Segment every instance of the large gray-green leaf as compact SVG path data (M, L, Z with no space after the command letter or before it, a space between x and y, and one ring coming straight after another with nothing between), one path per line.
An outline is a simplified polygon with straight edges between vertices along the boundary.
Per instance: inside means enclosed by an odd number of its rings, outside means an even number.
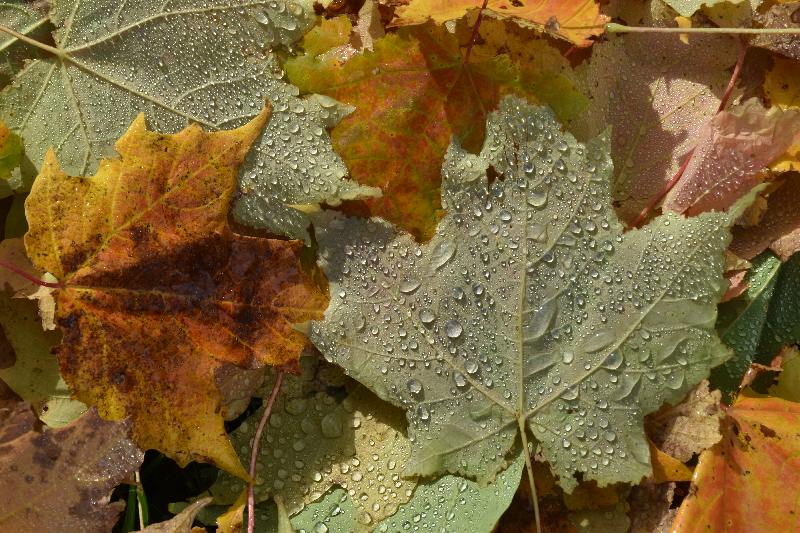
M751 362L768 364L784 344L800 342L800 253L795 253L785 264L768 251L753 259L753 265L746 278L748 288L742 296L720 306L720 314L717 327L722 340L734 350L735 356L712 373L711 381L714 385L728 392L736 390Z
M322 266L331 284L331 302L323 321L311 324L311 338L324 355L383 398L407 409L412 456L406 472L426 475L446 471L489 481L520 448L513 445L520 429L529 426L565 489L575 487L574 472L601 483L636 482L650 471L649 453L643 431L643 417L666 401L676 403L729 354L713 331L717 301L725 288L722 280L723 252L730 238L728 214L708 213L689 219L670 214L659 217L645 227L624 234L611 206L609 140L606 134L583 146L563 132L549 109L532 107L508 97L487 122L487 138L480 155L468 154L454 144L448 152L443 170L442 203L448 211L431 242L421 245L385 222L322 213L316 227ZM488 185L488 170L498 177Z
M45 15L23 0L0 2L0 24L27 36L41 36L48 25L48 20ZM21 43L17 38L4 33L0 33L0 89L8 84L16 72L22 65L24 60L40 56L38 51L33 47Z
M326 129L336 123L346 111L332 99L317 97L300 99L296 88L282 81L279 65L269 48L294 43L314 22L312 0L182 0L177 1L55 0L50 15L56 27L54 56L30 64L0 97L0 117L26 139L30 139L28 156L38 167L48 147L53 146L65 171L76 176L93 172L100 158L113 156L113 143L126 130L138 112L144 112L152 129L172 133L192 121L211 129L230 129L245 123L262 109L266 98L273 104L273 113L265 131L241 170L240 186L243 196L235 213L244 221L289 236L305 236L306 217L289 205L329 203L373 192L343 178L347 172L340 158L333 152Z

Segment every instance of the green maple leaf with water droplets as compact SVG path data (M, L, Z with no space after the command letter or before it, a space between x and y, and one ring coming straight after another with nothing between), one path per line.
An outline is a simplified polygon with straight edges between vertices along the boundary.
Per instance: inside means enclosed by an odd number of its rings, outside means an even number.
M272 103L272 118L240 172L241 198L234 212L241 221L280 234L303 238L308 222L304 214L290 206L328 202L334 204L344 199L375 195L376 190L345 179L346 168L332 148L326 129L336 124L349 110L330 98L315 96L300 99L297 88L283 81L273 48L290 46L310 28L315 19L312 0L141 0L125 2L118 0L58 0L51 3L50 19L55 26L55 48L40 45L48 57L30 63L0 96L0 118L24 138L37 140L29 145L27 155L39 167L48 149L53 146L65 170L74 176L93 173L100 159L114 157L113 145L140 111L145 113L149 124L156 130L172 134L195 122L210 130L234 129L260 113L266 99Z
M406 473L426 475L446 471L489 481L520 451L518 438L527 443L529 430L565 489L572 490L577 472L600 483L637 482L651 471L642 418L665 402L675 403L730 354L715 334L716 303L725 289L721 274L732 214L708 213L689 219L668 213L643 228L625 233L611 206L609 140L607 133L584 145L563 131L551 112L508 97L488 120L486 142L477 156L451 145L443 167L442 202L448 212L430 243L422 245L381 220L349 218L327 212L316 222L322 265L331 283L331 302L323 321L311 325L311 338L324 355L384 398L406 409L413 452Z

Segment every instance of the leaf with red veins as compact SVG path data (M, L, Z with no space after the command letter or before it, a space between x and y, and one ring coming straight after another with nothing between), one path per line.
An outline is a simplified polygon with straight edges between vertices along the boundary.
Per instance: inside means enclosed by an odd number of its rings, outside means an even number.
M618 213L629 225L653 197L660 192L684 161L685 157L694 145L703 125L714 116L730 77L730 69L736 62L738 45L735 40L726 36L693 36L687 46L672 35L654 34L630 34L594 46L591 60L577 69L578 86L591 99L587 111L569 124L569 129L581 140L589 140L611 126L612 145L615 179L613 194Z
M122 158L102 161L96 175L90 178L72 177L61 171L53 153L48 156L25 204L30 227L25 237L26 249L37 268L55 274L62 287L56 290L57 322L65 336L57 351L62 374L80 401L97 406L102 416L114 420L131 417L134 439L141 448L156 448L183 465L193 460L210 461L236 475L247 477L222 425L226 399L215 384L215 372L228 363L248 368L295 364L307 341L292 325L321 316L328 299L301 267L302 243L236 235L228 225L228 214L235 190L238 168L269 117L267 111L237 130L205 133L196 124L172 136L149 132L141 115L115 146Z
M775 107L766 110L755 98L732 110L720 112L704 125L698 135L694 153L682 177L667 195L663 203L662 209L693 215L706 211L726 209L747 192L762 181L760 172L787 150L800 135L800 110Z
M800 404L773 397L754 397L746 394L739 397L728 410L723 425L723 439L718 444L702 453L699 459L689 496L685 499L672 526L672 530L687 533L715 531L746 531L771 532L796 531L800 514L800 440L797 429L800 425Z

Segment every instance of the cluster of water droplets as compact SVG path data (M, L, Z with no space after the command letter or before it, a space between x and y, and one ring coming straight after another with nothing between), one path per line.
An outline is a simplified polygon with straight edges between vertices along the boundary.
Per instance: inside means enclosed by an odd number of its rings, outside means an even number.
M434 533L491 530L517 490L523 462L520 458L496 478L492 484L483 487L472 481L451 475L427 480L418 486L412 499L399 507L397 513L374 525L370 530L377 533L398 532L427 532ZM320 501L307 507L303 513L293 518L293 524L300 533L325 533L353 529L352 522L347 523L347 514L353 514L352 499L343 490L332 490Z
M409 409L410 437L414 445L456 471L480 474L500 463L516 431L515 418L525 417L560 473L584 471L596 479L629 480L649 468L640 419L668 398L676 399L725 355L712 331L728 224L721 214L693 219L662 217L658 223L625 235L611 208L609 142L605 136L583 146L562 131L551 112L508 98L487 123L487 140L479 156L468 154L455 145L449 150L443 170L443 203L448 212L430 243L420 246L382 222L335 218L318 230L323 266L334 287L326 321L312 326L312 338L324 355L382 396ZM486 173L498 176L487 185Z
M299 98L298 89L281 80L283 75L271 48L292 45L316 20L310 0L222 0L210 3L191 0L168 2L146 0L134 2L79 3L75 12L64 12L69 4L57 3L53 18L60 27L56 42L73 60L62 62L55 58L38 61L21 73L13 87L2 97L2 119L26 138L39 138L28 155L39 165L48 146L56 146L61 164L69 174L80 175L94 171L100 158L115 156L113 144L127 129L137 114L143 111L151 129L170 134L195 121L210 130L239 127L259 113L268 99L273 104L273 113L265 131L241 170L240 184L243 197L235 213L245 223L268 228L275 233L304 237L307 219L288 205L341 201L372 192L344 179L346 167L333 151L327 130L349 111L329 97Z
M256 495L259 500L278 494L283 498L290 513L298 512L307 504L317 500L335 484L343 488L355 507L359 522L366 525L373 524L394 513L399 506L410 499L416 482L401 475L410 454L410 446L406 437L393 425L397 420L375 396L363 390L339 400L334 396L324 392L309 394L304 389L300 378L289 377L263 436L257 464ZM247 420L232 435L232 441L243 459L249 456L257 420ZM226 475L210 490L223 501L234 500L243 487L241 480Z

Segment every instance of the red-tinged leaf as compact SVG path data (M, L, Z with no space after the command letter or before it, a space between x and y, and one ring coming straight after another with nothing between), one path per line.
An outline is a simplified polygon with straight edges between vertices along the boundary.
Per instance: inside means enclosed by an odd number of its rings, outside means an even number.
M516 93L536 102L536 95L542 95L558 112L575 113L573 95L577 101L583 100L563 74L569 64L543 41L515 36L516 43L536 52L542 67L530 66L523 71L508 55L476 51L471 62L465 63L458 35L428 25L421 27L408 28L374 41L374 49L346 59L335 53L289 60L284 67L291 82L307 93L323 93L355 107L355 112L343 120L332 132L334 147L345 161L353 178L363 184L381 187L384 193L382 198L366 201L371 213L396 223L425 241L432 235L440 207L440 170L444 154L453 136L467 149L478 150L483 140L485 119L505 94ZM321 51L320 41L331 45L330 33L343 37L342 26L347 21L340 18L325 23L303 41L307 50Z
M116 145L122 158L103 161L96 175L87 179L64 175L51 151L25 204L30 228L24 239L30 257L38 268L56 275L62 287L56 290L57 322L65 336L57 351L63 376L81 402L97 406L104 417L115 420L132 418L134 439L143 449L157 448L184 465L192 460L211 461L236 475L247 476L223 429L223 396L215 384L216 371L227 364L249 367L294 364L307 341L291 324L318 317L326 302L325 296L301 269L301 243L236 235L229 227L227 217L236 184L237 169L268 118L267 110L249 124L232 131L205 133L196 124L172 136L147 131L141 115Z
M0 512L0 532L32 532L55 531L62 533L81 533L111 530L124 506L122 502L108 502L114 487L127 478L141 466L144 454L128 439L129 423L103 421L93 409L69 425L59 429L42 432L34 430L32 412L23 410L0 427L0 492L3 502Z
M730 69L736 62L738 45L735 40L725 36L693 35L687 46L674 36L659 34L630 34L593 46L591 60L576 69L580 89L590 98L591 103L585 112L573 120L568 127L581 140L589 140L611 126L612 144L615 178L613 191L618 213L624 221L631 223L654 196L658 195L683 163L687 154L694 146L702 128L715 114L730 77Z
M697 465L690 495L684 500L673 525L673 530L683 533L704 532L797 532L800 521L800 404L777 398L766 397L760 398L743 395L727 410L722 441L702 454Z
M603 34L609 18L601 14L597 3L593 0L488 0L484 13L497 18L509 18L521 25L535 28L540 31L544 31L582 47L591 46L594 41L590 38ZM391 24L399 26L421 24L431 20L439 24L462 17L471 11L479 9L483 6L482 0L413 0L407 5L400 5Z
M755 99L751 99L738 108L718 113L699 132L692 157L682 177L667 195L663 203L662 209L693 215L706 211L726 209L761 181L759 173L793 144L794 139L800 137L800 110L774 108L766 109Z

